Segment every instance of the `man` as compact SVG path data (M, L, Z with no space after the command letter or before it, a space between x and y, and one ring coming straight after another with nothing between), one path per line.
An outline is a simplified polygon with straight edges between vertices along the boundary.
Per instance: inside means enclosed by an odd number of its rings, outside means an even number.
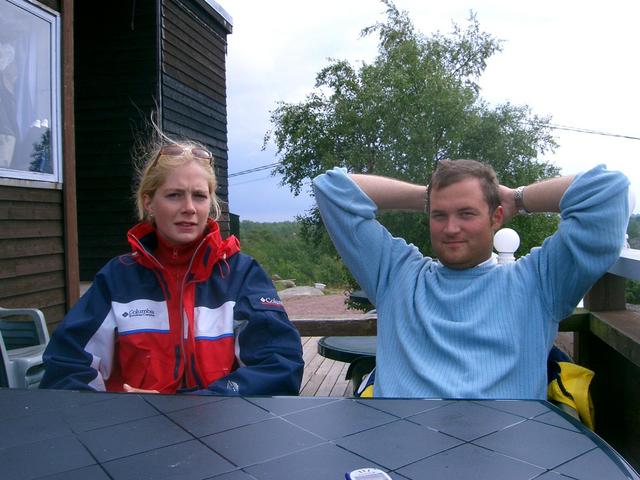
M378 334L375 396L394 397L486 398L546 398L546 359L558 330L558 322L570 314L593 283L606 272L619 256L628 220L628 180L620 173L607 171L602 165L575 177L560 177L516 189L500 186L492 169L474 160L441 161L428 187L371 175L348 175L345 170L336 168L314 179L314 189L320 211L336 248L358 282L378 309ZM499 266L492 256L493 234L517 212L561 212L560 228L539 247L514 263ZM423 256L414 246L392 236L375 218L376 209L423 210L428 209L432 245L438 260Z

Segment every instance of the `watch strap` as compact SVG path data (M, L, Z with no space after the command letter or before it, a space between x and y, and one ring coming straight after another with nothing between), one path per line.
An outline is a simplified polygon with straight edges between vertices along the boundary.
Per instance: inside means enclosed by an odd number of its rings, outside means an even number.
M524 186L519 186L514 191L514 201L516 209L519 214L526 214L531 213L524 207Z

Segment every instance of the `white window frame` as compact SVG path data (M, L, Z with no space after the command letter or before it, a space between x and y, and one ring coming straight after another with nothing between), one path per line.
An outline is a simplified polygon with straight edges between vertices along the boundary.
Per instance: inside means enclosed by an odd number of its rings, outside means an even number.
M52 158L52 173L44 173L0 167L0 184L18 184L23 183L4 179L11 179L28 180L27 185L38 186L34 181L59 184L63 183L61 136L62 125L61 104L61 46L61 36L60 17L58 13L47 9L41 8L25 0L0 0L36 17L49 24L50 58L50 71L49 75L51 82L50 86L51 90L50 105L51 116L50 123L50 150ZM49 185L42 185L45 189Z

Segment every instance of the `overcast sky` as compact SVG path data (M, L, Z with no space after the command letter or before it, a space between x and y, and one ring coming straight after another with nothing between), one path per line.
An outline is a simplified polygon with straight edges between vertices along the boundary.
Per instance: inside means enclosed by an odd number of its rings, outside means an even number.
M530 106L535 114L552 116L553 124L640 138L640 34L636 23L640 15L640 1L612 0L604 2L564 1L452 0L441 2L418 0L396 0L397 8L407 11L416 29L425 35L434 32L450 33L452 22L464 25L471 9L476 12L481 29L504 41L503 50L491 59L481 81L481 96L492 104L508 102ZM233 19L233 32L228 38L227 71L229 150L229 172L233 173L277 162L273 145L262 152L263 137L270 128L269 116L278 101L299 102L313 89L316 74L334 58L371 63L376 55L377 37L360 38L360 29L386 19L384 5L376 0L327 0L320 2L277 0L266 2L255 0L217 0ZM575 173L600 163L626 173L640 197L640 140L555 130L555 136L560 148L546 157L566 174ZM267 171L230 178L230 209L243 220L264 221L290 220L309 209L314 201L306 194L296 197Z

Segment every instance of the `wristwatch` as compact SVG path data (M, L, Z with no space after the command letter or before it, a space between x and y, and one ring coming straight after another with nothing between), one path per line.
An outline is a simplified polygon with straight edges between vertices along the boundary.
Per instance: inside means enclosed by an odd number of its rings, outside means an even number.
M516 209L519 214L526 214L531 213L524 207L524 186L519 186L514 191L514 201Z

